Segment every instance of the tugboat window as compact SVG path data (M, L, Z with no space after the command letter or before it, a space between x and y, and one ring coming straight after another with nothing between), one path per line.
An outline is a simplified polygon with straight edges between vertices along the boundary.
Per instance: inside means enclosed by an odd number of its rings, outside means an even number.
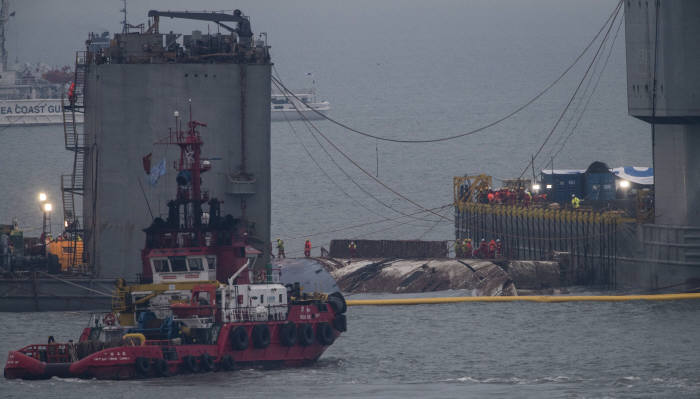
M203 263L201 258L190 258L186 261L188 262L189 270L192 271L200 271L204 270Z
M214 270L216 267L216 257L214 256L209 256L207 257L206 257L209 271L210 270Z
M175 257L170 257L171 266L173 272L187 272L186 259L184 256L177 256Z
M167 259L154 259L153 262L155 272L170 272L169 267Z

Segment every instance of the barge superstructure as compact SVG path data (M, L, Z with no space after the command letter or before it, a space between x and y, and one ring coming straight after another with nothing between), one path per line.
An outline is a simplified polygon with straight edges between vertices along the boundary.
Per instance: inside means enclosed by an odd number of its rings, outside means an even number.
M152 127L164 125L171 117L173 109L183 109L190 101L196 105L199 117L207 122L212 134L207 143L214 149L211 162L209 192L211 196L222 199L221 211L243 221L250 226L251 245L263 253L254 268L263 266L269 259L270 223L270 82L271 65L269 48L263 39L254 37L249 18L238 10L235 14L151 11L149 27L115 34L110 47L87 52L85 59L85 136L76 140L84 146L84 166L75 169L76 181L82 184L82 215L77 215L83 230L88 261L95 276L109 278L135 275L139 267L134 261L141 246L139 230L154 215L164 214L167 210L158 206L168 195L168 179L159 180L158 174L165 173L163 167L173 161L173 154L163 146L152 148L151 143L158 139L159 131ZM198 30L185 35L160 32L161 17L200 20L217 23L226 33L205 34ZM148 154L157 168L147 181L141 161L124 163L123 159L140 160Z

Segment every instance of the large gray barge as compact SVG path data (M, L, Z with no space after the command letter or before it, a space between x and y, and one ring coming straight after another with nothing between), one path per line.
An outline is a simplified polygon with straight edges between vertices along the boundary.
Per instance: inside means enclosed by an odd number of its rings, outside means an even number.
M115 278L135 280L141 269L140 252L146 239L142 230L158 215L167 215L168 210L159 208L172 192L176 177L170 168L178 154L153 144L163 137L162 126L173 126L175 112L186 116L191 106L199 119L208 122L206 152L210 157L209 197L223 200L221 212L245 221L254 228L249 241L263 253L258 262L261 266L268 262L270 235L270 133L271 61L265 33L254 37L249 18L237 10L231 13L149 12L149 27L124 25L124 31L114 35L109 44L88 39L85 51L77 52L74 95L65 98L64 128L67 148L74 153L73 170L62 177L64 217L69 240L84 242L83 259L75 259L76 263L87 263L87 274L50 276L33 272L28 277L0 280L0 311L58 310L109 307ZM161 18L181 18L216 23L224 33L205 34L198 30L189 34L161 33ZM84 114L84 126L78 123ZM152 160L150 167L144 159Z

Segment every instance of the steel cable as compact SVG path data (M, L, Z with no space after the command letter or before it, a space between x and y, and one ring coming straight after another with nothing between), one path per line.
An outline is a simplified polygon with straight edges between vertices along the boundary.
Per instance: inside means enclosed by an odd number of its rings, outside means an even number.
M305 122L305 126L312 137L334 165L359 189L368 196L383 206L395 212L404 216L411 216L411 215L395 208L383 201L360 185L348 172L343 169L322 144L320 140L316 136L311 128ZM281 93L285 93L281 87L274 82L273 83ZM431 222L431 223L436 221L419 218L414 218L417 220ZM286 114L284 116L291 128L291 122L288 120ZM307 154L311 155L307 149ZM372 213L377 214L376 212L370 211ZM292 128L296 135L296 133L293 127Z
M366 175L386 189L420 209L431 213L447 221L451 222L453 221L431 210L426 208L402 194L389 186L366 170L361 166L341 149L322 132L300 111L296 103L289 98L289 94L294 95L288 89L280 84L284 89L283 93L290 103L295 109L301 118L310 126L328 143L345 158Z
M508 119L514 116L532 104L544 95L562 79L580 60L588 51L598 38L604 29L619 9L619 5L623 3L620 1L614 11L606 20L604 24L583 50L565 70L552 82L536 95L519 107L502 117L494 121L469 131L455 135L432 139L409 140L395 139L384 137L369 133L353 128L346 124L330 117L317 110L312 108L310 109L324 119L351 132L373 139L390 142L415 144L447 141L475 134L499 124ZM287 89L281 81L278 74L278 78L272 77L295 98L300 101L302 101Z
M607 66L614 48L614 45L621 29L622 23L625 17L621 17L616 32L612 40L609 51L595 83L589 96L579 116L573 126L570 132L561 143L559 149L554 154L550 154L550 158L555 159L563 149L568 141L573 135L578 127L592 99L594 94L598 87L602 76ZM543 164L544 169L547 163Z
M582 78L573 93L567 104L564 108L554 125L537 151L526 165L518 178L522 178L537 158L563 119L566 113L571 105L589 73L601 50L604 43L605 43L614 24L610 23L606 32L593 58L589 64ZM616 16L619 12L622 5L622 1L619 1L613 16Z

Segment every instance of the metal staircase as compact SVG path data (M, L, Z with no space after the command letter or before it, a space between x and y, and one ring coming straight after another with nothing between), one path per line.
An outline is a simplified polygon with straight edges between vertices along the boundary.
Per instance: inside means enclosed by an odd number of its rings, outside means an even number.
M65 144L66 150L73 151L74 157L72 173L61 176L61 186L64 215L64 226L69 238L73 242L69 265L72 270L79 270L84 263L82 257L78 256L78 248L84 232L82 225L82 217L76 205L76 196L82 196L84 191L85 157L88 148L85 138L83 125L77 123L76 114L84 114L85 106L85 86L88 67L87 51L77 51L76 55L73 94L69 98L63 97L62 102L63 120Z

